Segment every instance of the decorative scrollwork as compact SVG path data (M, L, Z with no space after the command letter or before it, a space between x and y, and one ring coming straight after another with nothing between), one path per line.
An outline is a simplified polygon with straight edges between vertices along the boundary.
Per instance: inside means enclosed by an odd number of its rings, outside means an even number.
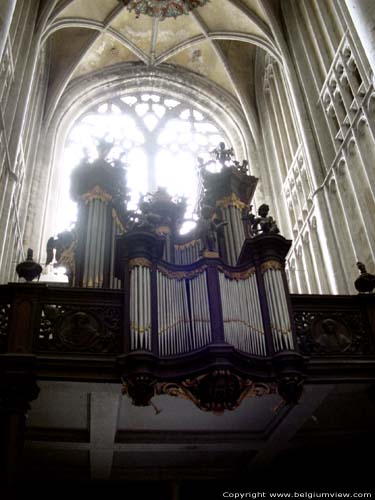
M333 311L329 312L311 311L297 311L294 316L299 347L302 354L311 355L339 355L366 354L374 352L374 347L370 340L364 318L360 310L348 310L344 311Z
M187 379L177 383L171 382L157 383L155 387L155 394L166 394L175 397L180 397L192 401L200 410L221 414L226 410L235 410L245 398L262 396L276 392L276 384L270 383L260 383L242 378L228 370L216 370L208 374L201 375L193 379Z
M178 271L170 270L160 265L158 265L157 270L169 278L174 279L180 280L186 278L192 278L197 276L202 273L207 269L206 265L201 266L198 268L188 271Z
M103 202L107 203L112 200L112 196L106 192L98 185L95 186L95 187L91 189L92 190L84 194L80 197L85 201L83 202L88 203L93 200L98 199Z
M222 266L218 266L218 270L224 274L227 278L238 281L239 280L245 280L250 278L250 276L254 275L256 272L255 267L252 267L243 271L230 271L226 269Z
M216 206L220 208L227 208L232 206L242 211L243 210L247 208L247 205L239 199L240 198L233 193L221 199L216 202Z
M141 257L137 257L130 260L129 264L129 268L131 269L137 266L141 266L149 268L151 268L152 264L151 261L145 258Z
M37 351L46 351L101 353L117 353L119 350L120 328L120 308L113 306L96 306L88 307L72 306L44 305L42 311L39 333L34 342L34 346Z
M201 242L197 239L193 239L185 243L178 244L174 244L175 251L176 250L184 250L192 247L199 244Z
M278 271L282 270L282 266L280 262L275 260L271 260L264 262L261 266L261 273L263 274L268 270L278 270Z

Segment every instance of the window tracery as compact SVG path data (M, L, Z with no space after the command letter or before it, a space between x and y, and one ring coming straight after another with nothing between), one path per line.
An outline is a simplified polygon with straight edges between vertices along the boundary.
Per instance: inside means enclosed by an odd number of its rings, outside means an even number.
M120 161L126 165L127 175L127 182L130 192L129 207L135 208L140 196L159 187L165 187L171 195L183 196L187 198L186 220L194 220L198 193L198 179L196 167L196 157L200 157L205 161L210 160L210 152L222 141L229 145L228 139L222 129L203 112L184 100L175 98L155 92L149 93L144 92L114 98L98 105L84 113L75 123L70 131L66 142L64 163L68 168L61 186L61 191L67 200L59 205L64 207L65 218L60 221L58 230L62 230L69 225L67 210L69 186L69 170L86 156L92 161L97 157L96 143L101 137L113 145L108 155L109 160ZM73 206L69 214L70 219L74 218Z

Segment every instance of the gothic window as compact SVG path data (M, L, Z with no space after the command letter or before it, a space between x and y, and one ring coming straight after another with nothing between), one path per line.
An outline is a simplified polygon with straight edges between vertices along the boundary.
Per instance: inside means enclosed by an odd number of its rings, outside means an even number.
M59 230L66 228L74 217L74 205L68 200L69 192L69 179L71 170L85 155L92 161L97 156L96 141L101 138L114 144L107 159L122 161L126 166L127 183L130 190L129 208L135 208L141 194L156 190L157 187L166 187L171 195L186 196L188 204L185 219L191 223L195 218L194 211L196 207L198 191L198 180L196 167L198 155L206 160L210 159L210 152L223 140L229 147L229 142L221 127L203 112L182 99L164 95L156 92L144 93L125 95L99 104L84 113L73 125L68 134L64 152L65 177L62 182L61 195L66 199L59 204L63 209L59 223ZM72 208L68 214L68 203ZM190 225L186 223L185 230Z

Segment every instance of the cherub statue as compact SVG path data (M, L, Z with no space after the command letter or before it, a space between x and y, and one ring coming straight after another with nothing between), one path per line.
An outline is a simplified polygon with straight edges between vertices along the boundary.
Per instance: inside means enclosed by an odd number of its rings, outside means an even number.
M244 159L242 162L242 163L239 169L241 173L247 174L249 169L248 168L248 161Z
M53 267L66 267L66 275L68 276L69 284L72 285L74 280L75 270L75 265L76 235L74 231L63 231L56 236L49 239L47 243L46 254L47 252L46 266L52 263L55 256L56 262Z
M360 276L356 279L354 284L355 284L356 289L361 293L367 293L372 292L375 287L375 276L372 274L368 273L364 264L360 262L357 262L357 268L358 268L360 272Z
M218 244L217 235L228 222L220 221L217 217L213 216L213 208L207 205L204 205L201 210L202 217L199 223L198 228L198 232L202 240L203 246L203 251L218 252Z
M255 235L254 232L254 228L253 228L255 220L255 215L252 213L253 205L251 205L247 208L243 209L242 215L242 219L245 223L245 227L246 237L249 238L253 237Z
M96 147L98 155L98 159L101 160L106 161L110 152L114 145L114 141L109 141L105 139L107 138L99 138L97 139L96 140Z
M253 218L252 228L254 235L261 233L263 234L268 233L275 233L275 234L279 233L279 230L274 219L270 216L268 216L269 208L268 204L262 204L258 210L258 217Z
M241 165L240 162L236 160L234 160L233 163L236 169L240 172L244 174L247 174L248 172L248 162L247 160L243 160Z
M234 153L233 148L226 149L225 147L225 143L224 142L220 142L218 146L211 152L215 157L215 160L222 164L223 167L226 163L226 162L231 161L231 159L234 155Z

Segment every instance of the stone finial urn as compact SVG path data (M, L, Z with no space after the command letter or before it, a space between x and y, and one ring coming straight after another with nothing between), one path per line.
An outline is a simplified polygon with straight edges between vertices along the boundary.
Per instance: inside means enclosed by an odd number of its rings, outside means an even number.
M27 251L27 256L26 260L16 266L16 271L19 278L23 278L29 282L33 281L33 280L38 277L38 280L42 271L42 266L33 260L33 250L29 248Z

